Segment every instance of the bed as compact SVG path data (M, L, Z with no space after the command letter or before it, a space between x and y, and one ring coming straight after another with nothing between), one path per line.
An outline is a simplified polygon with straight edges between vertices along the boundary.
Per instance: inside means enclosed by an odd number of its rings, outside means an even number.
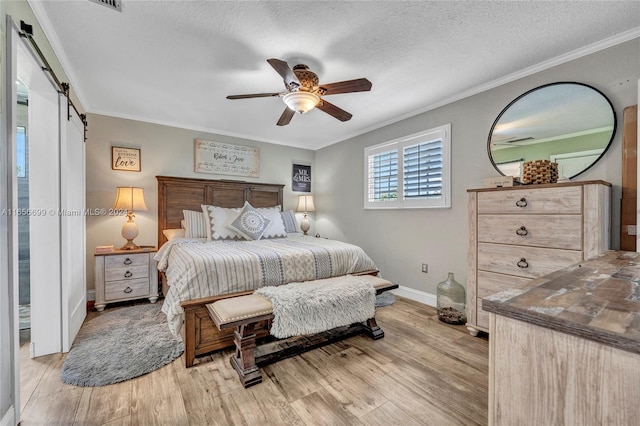
M359 247L331 240L299 235L253 241L226 241L168 240L163 230L180 228L184 210L199 211L203 204L229 208L241 208L247 201L255 208L282 206L283 185L224 180L217 180L158 176L158 266L161 271L163 293L166 297L162 305L173 333L180 331L185 343L185 363L187 367L194 365L197 357L233 345L233 331L217 329L209 316L206 305L220 299L250 293L262 285L276 285L350 274L377 274L375 264ZM255 329L257 337L268 336L270 323L266 322ZM215 268L241 271L241 277L210 271Z

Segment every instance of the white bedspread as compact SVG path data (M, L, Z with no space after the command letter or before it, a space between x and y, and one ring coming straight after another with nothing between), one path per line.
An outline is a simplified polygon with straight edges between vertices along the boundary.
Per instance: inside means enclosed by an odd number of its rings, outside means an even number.
M158 262L158 270L165 272L170 288L164 302L162 310L167 316L170 329L174 334L178 335L183 319L183 311L180 305L183 301L216 295L256 289L263 286L284 285L292 282L314 280L377 269L374 263L360 247L342 242L307 236L247 241L222 241L204 242L193 240L175 239L162 246L155 258Z

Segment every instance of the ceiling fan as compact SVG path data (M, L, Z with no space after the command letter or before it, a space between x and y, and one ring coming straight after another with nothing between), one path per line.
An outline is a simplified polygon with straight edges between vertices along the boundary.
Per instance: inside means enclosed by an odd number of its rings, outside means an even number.
M227 99L241 99L265 97L282 97L284 102L287 106L277 122L278 126L288 125L296 112L302 114L315 108L319 109L343 122L352 119L352 114L324 100L321 96L366 91L371 90L372 83L365 78L351 80L320 85L318 76L314 72L310 71L308 66L301 64L296 65L292 68L284 61L277 59L268 59L267 61L283 79L286 91L281 92L235 95L227 96Z

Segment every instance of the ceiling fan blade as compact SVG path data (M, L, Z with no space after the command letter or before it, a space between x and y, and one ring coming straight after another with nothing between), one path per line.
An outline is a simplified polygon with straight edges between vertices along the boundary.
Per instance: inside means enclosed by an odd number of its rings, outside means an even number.
M290 123L291 120L295 113L295 111L291 110L287 106L279 119L277 123L278 126L284 126Z
M370 91L372 86L371 82L365 78L357 79L321 85L319 86L327 92L323 94L328 95L356 92L366 91Z
M245 99L249 98L270 97L276 97L281 96L284 94L280 92L275 92L273 93L266 93L252 94L234 95L230 95L225 98L230 99Z
M289 65L284 61L277 59L272 58L267 60L267 61L278 73L283 79L288 87L291 86L299 87L300 83L297 77Z
M317 108L334 117L339 120L344 122L350 120L353 115L332 104L323 99L317 104L316 108Z

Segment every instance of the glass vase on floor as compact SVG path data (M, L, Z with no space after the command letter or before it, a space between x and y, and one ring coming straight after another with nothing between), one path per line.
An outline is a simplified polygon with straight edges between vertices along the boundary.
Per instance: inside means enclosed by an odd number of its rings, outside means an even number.
M439 319L444 322L449 324L460 325L466 323L466 297L464 287L454 279L454 274L449 271L447 280L439 283L437 287L437 311Z

